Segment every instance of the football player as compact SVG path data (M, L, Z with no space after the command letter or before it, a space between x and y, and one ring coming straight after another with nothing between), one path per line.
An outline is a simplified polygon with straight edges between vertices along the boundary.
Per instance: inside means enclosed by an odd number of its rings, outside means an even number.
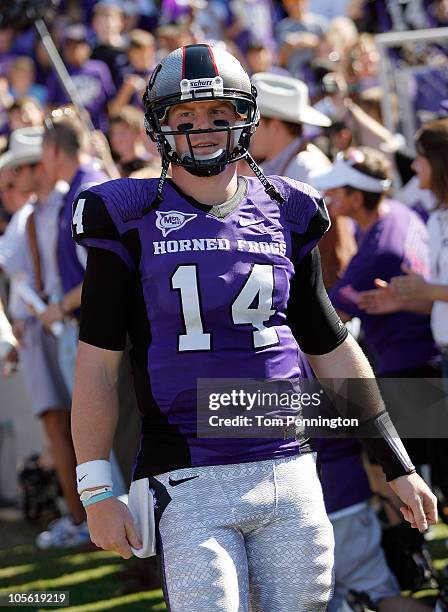
M90 248L83 292L80 339L73 407L73 433L78 462L78 490L85 502L92 540L101 548L117 551L126 559L141 545L128 508L112 495L108 458L117 419L116 375L127 331L131 339L135 386L142 417L141 443L133 476L136 481L146 477L155 496L158 552L162 568L164 592L170 609L178 612L231 611L325 610L332 588L333 540L311 449L302 437L261 438L199 437L197 433L197 379L236 378L294 380L302 375L297 353L297 342L320 378L374 378L368 362L337 316L323 288L317 243L330 224L321 196L307 185L273 175L268 181L248 154L249 141L258 123L256 91L239 62L226 51L202 43L181 48L167 55L153 72L144 97L147 133L156 141L162 156L162 175L158 180L119 179L81 192L74 204L73 231L76 241ZM370 440L393 488L401 496L405 518L422 531L436 520L435 498L416 473L375 392L364 403L368 431L385 436ZM255 178L238 177L236 161L245 157L255 173ZM171 163L172 179L165 178Z

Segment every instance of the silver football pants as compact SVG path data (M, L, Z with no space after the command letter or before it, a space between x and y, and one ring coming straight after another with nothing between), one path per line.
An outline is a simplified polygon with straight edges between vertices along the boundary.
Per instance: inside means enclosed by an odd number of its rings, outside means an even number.
M314 454L239 464L181 469L152 478L158 517L158 542L165 596L169 609L174 612L324 612L332 592L333 556L334 541L331 524L326 515L320 483L317 477Z

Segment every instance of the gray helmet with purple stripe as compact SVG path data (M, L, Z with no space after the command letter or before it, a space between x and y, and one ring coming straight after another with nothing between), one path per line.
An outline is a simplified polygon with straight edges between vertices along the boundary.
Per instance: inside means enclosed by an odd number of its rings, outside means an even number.
M177 49L165 57L155 69L152 74L143 98L145 110L145 127L148 134L156 143L165 162L183 166L192 174L199 176L212 176L220 173L226 165L244 157L247 153L251 136L258 125L259 115L256 103L256 89L251 83L249 77L237 59L223 49L205 44L194 44ZM170 129L166 124L167 113L170 107L186 102L224 100L233 104L239 117L238 121L233 125L217 121L214 128L196 130L187 128L175 130ZM222 148L210 155L200 156L193 151L190 135L211 132L227 132L226 149ZM180 157L176 150L174 136L185 135L190 152Z

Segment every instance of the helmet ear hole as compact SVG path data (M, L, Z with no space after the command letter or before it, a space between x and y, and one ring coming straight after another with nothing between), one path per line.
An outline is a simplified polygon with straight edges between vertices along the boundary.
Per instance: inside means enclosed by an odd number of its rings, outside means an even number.
M244 100L236 100L235 105L236 110L238 114L244 117L247 117L249 113L249 107L248 103Z

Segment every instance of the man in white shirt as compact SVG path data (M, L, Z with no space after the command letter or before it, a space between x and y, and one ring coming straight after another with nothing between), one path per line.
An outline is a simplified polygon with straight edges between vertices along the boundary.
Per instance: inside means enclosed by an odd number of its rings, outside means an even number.
M299 181L309 183L309 177L311 173L330 165L328 158L314 145L308 142L303 133L303 125L326 127L332 123L327 116L311 107L308 103L309 99L308 88L304 82L292 77L269 73L258 73L252 76L252 80L258 91L257 101L261 117L259 126L251 141L251 153L257 161L262 161L262 169L266 175L274 175L287 176Z
M8 170L19 191L23 194L35 193L35 201L22 207L14 216L7 230L6 245L2 256L0 248L0 263L10 277L18 282L25 281L45 302L60 299L62 293L56 257L56 246L58 231L58 218L64 194L68 189L67 183L54 185L44 170L41 162L42 154L43 128L23 128L12 132L8 151L0 157L0 167ZM41 548L73 546L90 540L85 522L85 514L76 492L75 479L75 459L70 428L70 414L71 396L59 366L57 337L46 331L38 318L32 316L20 299L21 312L13 308L12 317L21 319L22 325L23 341L19 347L19 356L25 384L28 389L33 411L41 420L50 444L55 465L70 515L56 521L52 528L38 537L36 543Z

